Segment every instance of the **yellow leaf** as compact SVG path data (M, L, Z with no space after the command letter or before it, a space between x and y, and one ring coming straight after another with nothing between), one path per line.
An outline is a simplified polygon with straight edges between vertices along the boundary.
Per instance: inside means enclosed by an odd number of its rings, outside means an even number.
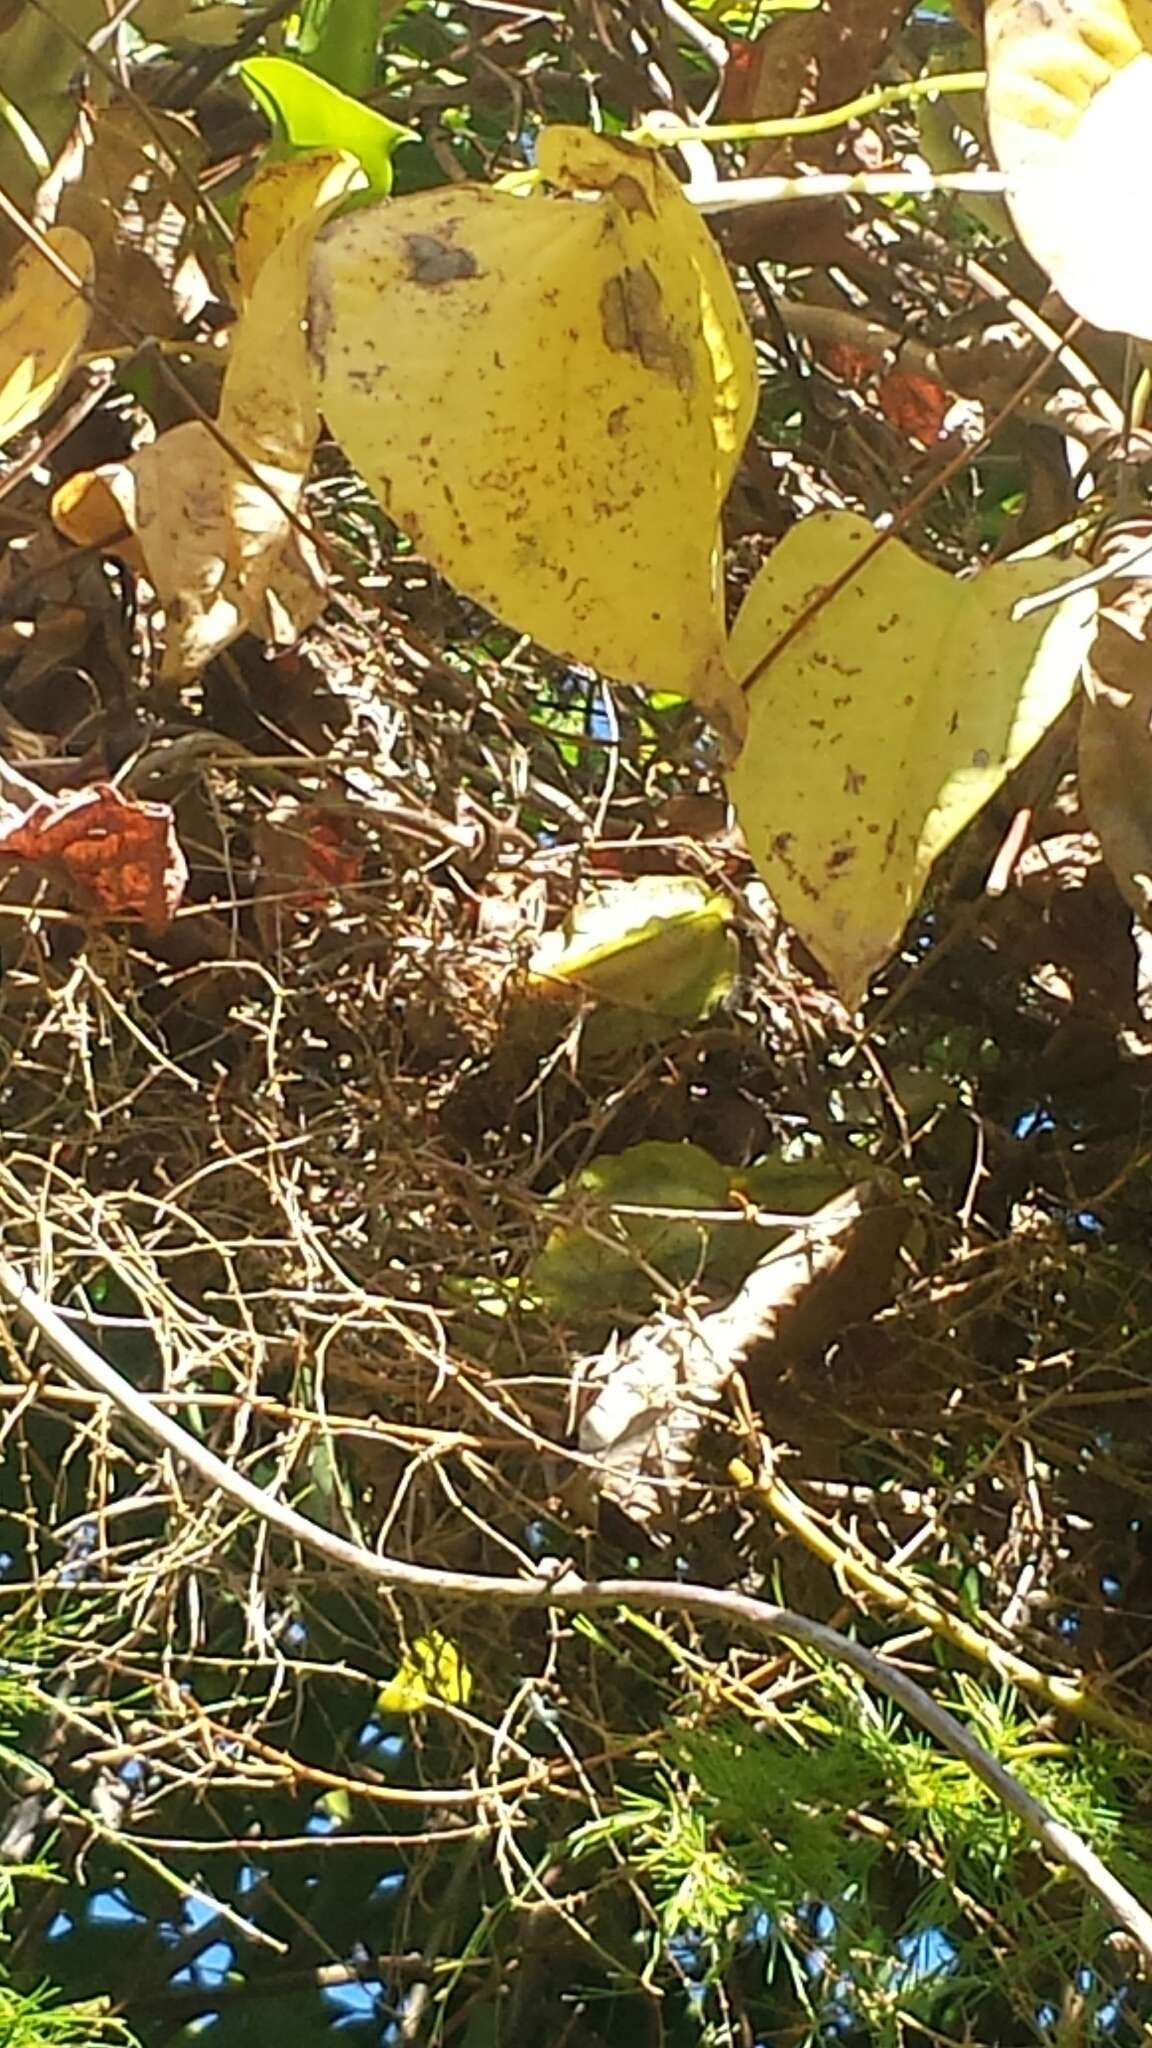
M0 446L36 421L46 410L74 367L88 330L91 307L82 292L31 243L19 251L0 290ZM91 249L83 236L67 228L54 228L44 237L64 265L84 285L91 285L94 271Z
M986 18L989 129L998 163L1009 179L1008 203L1020 238L1072 309L1098 326L1152 341L1152 263L1147 258L1132 210L1152 188L1152 0L1046 0L1041 10L1030 0L988 0Z
M359 174L351 158L309 192L316 208L288 226L254 274L248 306L234 331L217 423L220 439L201 421L183 422L129 459L69 479L52 498L52 516L59 529L82 545L96 543L141 564L167 615L161 676L176 679L194 674L242 632L250 629L280 646L290 644L321 611L325 585L318 558L294 525L319 426L316 392L301 321L310 245L316 228Z
M528 985L539 994L572 989L596 999L652 1015L694 1022L730 991L737 967L738 951L728 899L690 877L648 877L599 885L577 906L566 926L543 936L529 964Z
M573 129L554 128L539 138L538 169L558 196L523 197L489 188L453 186L358 210L331 224L315 243L310 321L324 414L381 501L422 552L479 603L555 652L620 679L692 697L731 740L742 730L743 707L726 662L718 515L755 409L756 381L752 344L724 264L710 236L657 154Z
M919 559L900 541L890 540L799 628L749 687L749 738L727 784L753 860L784 914L827 970L850 1008L860 1002L871 974L894 950L937 858L989 799L1068 703L1093 631L1095 594L1087 590L1014 622L1012 610L1020 600L1066 581L1067 571L1052 560L1013 560L962 581ZM876 536L863 520L838 512L811 515L794 527L760 571L735 622L731 652L735 670L748 676L824 589L850 568Z
M455 1644L435 1629L427 1636L416 1638L404 1656L394 1677L382 1688L377 1701L378 1711L395 1714L410 1714L419 1711L435 1700L466 1706L473 1691L473 1676Z
M282 161L265 161L248 183L239 215L232 254L242 302L250 301L259 269L295 225L312 216L323 217L334 203L367 183L356 158L346 151L319 148Z

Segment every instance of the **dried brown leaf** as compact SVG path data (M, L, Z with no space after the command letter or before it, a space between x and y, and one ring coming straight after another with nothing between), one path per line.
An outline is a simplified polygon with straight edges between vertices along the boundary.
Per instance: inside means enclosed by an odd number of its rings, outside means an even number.
M580 1449L600 1465L593 1489L646 1527L676 1517L676 1495L691 1471L701 1427L738 1370L770 1419L773 1378L783 1363L820 1350L851 1323L865 1320L891 1297L896 1257L910 1223L910 1212L888 1180L876 1178L839 1195L759 1261L728 1307L689 1321L661 1315L584 1366L580 1384L587 1400L577 1430Z

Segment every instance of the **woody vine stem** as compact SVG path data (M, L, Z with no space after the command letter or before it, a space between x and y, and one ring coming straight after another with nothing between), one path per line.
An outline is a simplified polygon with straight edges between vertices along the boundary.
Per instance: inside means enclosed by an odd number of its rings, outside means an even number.
M105 1361L9 1261L0 1259L0 1298L40 1335L59 1364L108 1400L122 1418L180 1460L205 1483L273 1529L332 1564L396 1592L413 1591L444 1602L491 1600L509 1606L580 1611L618 1607L709 1615L743 1631L803 1645L847 1667L896 1704L971 1770L1022 1824L1050 1856L1071 1871L1137 1945L1152 1968L1152 1915L1106 1866L1082 1837L1033 1796L958 1719L911 1679L874 1652L831 1627L799 1613L740 1593L698 1584L637 1579L585 1579L566 1566L524 1578L449 1571L375 1553L328 1530L258 1486L203 1444Z

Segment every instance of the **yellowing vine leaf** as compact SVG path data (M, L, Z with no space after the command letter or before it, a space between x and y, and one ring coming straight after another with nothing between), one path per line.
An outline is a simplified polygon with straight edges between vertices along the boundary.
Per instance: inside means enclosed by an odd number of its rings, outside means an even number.
M545 934L529 962L528 985L540 995L572 990L601 1001L664 1018L694 1021L707 1013L730 992L738 966L738 943L733 930L730 901L693 878L652 876L600 884L576 907L566 927Z
M350 152L318 148L283 160L265 160L247 185L238 219L232 257L243 302L250 301L260 269L282 240L301 221L324 219L333 205L366 182L357 158Z
M326 419L383 503L423 553L467 593L548 648L618 678L691 696L732 739L743 729L743 706L725 661L718 514L753 415L757 383L751 340L719 252L659 155L577 130L557 127L541 135L537 163L555 198L455 185L350 213L327 228L315 244L310 322Z
M998 162L1010 179L1008 201L1020 238L1072 309L1098 326L1152 341L1152 268L1138 210L1152 186L1152 0L1008 0L988 0L986 19L989 130Z
M1014 622L1015 604L1066 579L1067 571L1050 560L1012 560L963 581L919 559L900 541L890 540L796 631L749 687L749 739L727 782L752 858L784 914L826 969L851 1008L863 997L870 975L893 952L938 857L1027 754L1070 700L1094 628L1095 594L1087 590ZM748 675L829 586L858 560L876 535L863 520L840 512L813 514L793 528L762 568L738 615L731 640L734 669Z
M90 320L90 305L80 290L35 246L27 243L17 255L0 289L0 446L34 423L45 411L69 375L83 346ZM92 253L85 237L68 228L54 228L44 238L64 264L85 286L91 283L94 272Z
M320 612L325 583L315 553L294 524L320 423L313 378L300 318L310 246L318 224L360 176L355 160L332 158L329 176L302 180L302 214L291 223L282 217L281 237L257 268L249 245L249 303L234 331L217 424L219 439L203 421L184 422L126 461L81 473L60 486L52 502L52 519L69 538L119 554L145 572L167 617L161 675L172 680L194 674L244 630L253 630L278 645L289 645Z

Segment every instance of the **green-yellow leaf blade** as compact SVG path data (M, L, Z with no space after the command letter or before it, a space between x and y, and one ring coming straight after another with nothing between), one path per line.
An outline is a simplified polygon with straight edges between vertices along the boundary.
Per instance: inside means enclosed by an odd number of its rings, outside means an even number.
M414 132L388 119L298 62L272 55L251 58L239 67L241 77L272 124L279 145L296 150L328 149L350 154L360 162L372 194L384 196L391 190L394 152L403 141L413 139Z
M434 1628L428 1635L413 1639L395 1675L382 1688L377 1701L378 1711L393 1714L410 1714L420 1711L435 1700L464 1707L473 1691L473 1675L454 1642Z

